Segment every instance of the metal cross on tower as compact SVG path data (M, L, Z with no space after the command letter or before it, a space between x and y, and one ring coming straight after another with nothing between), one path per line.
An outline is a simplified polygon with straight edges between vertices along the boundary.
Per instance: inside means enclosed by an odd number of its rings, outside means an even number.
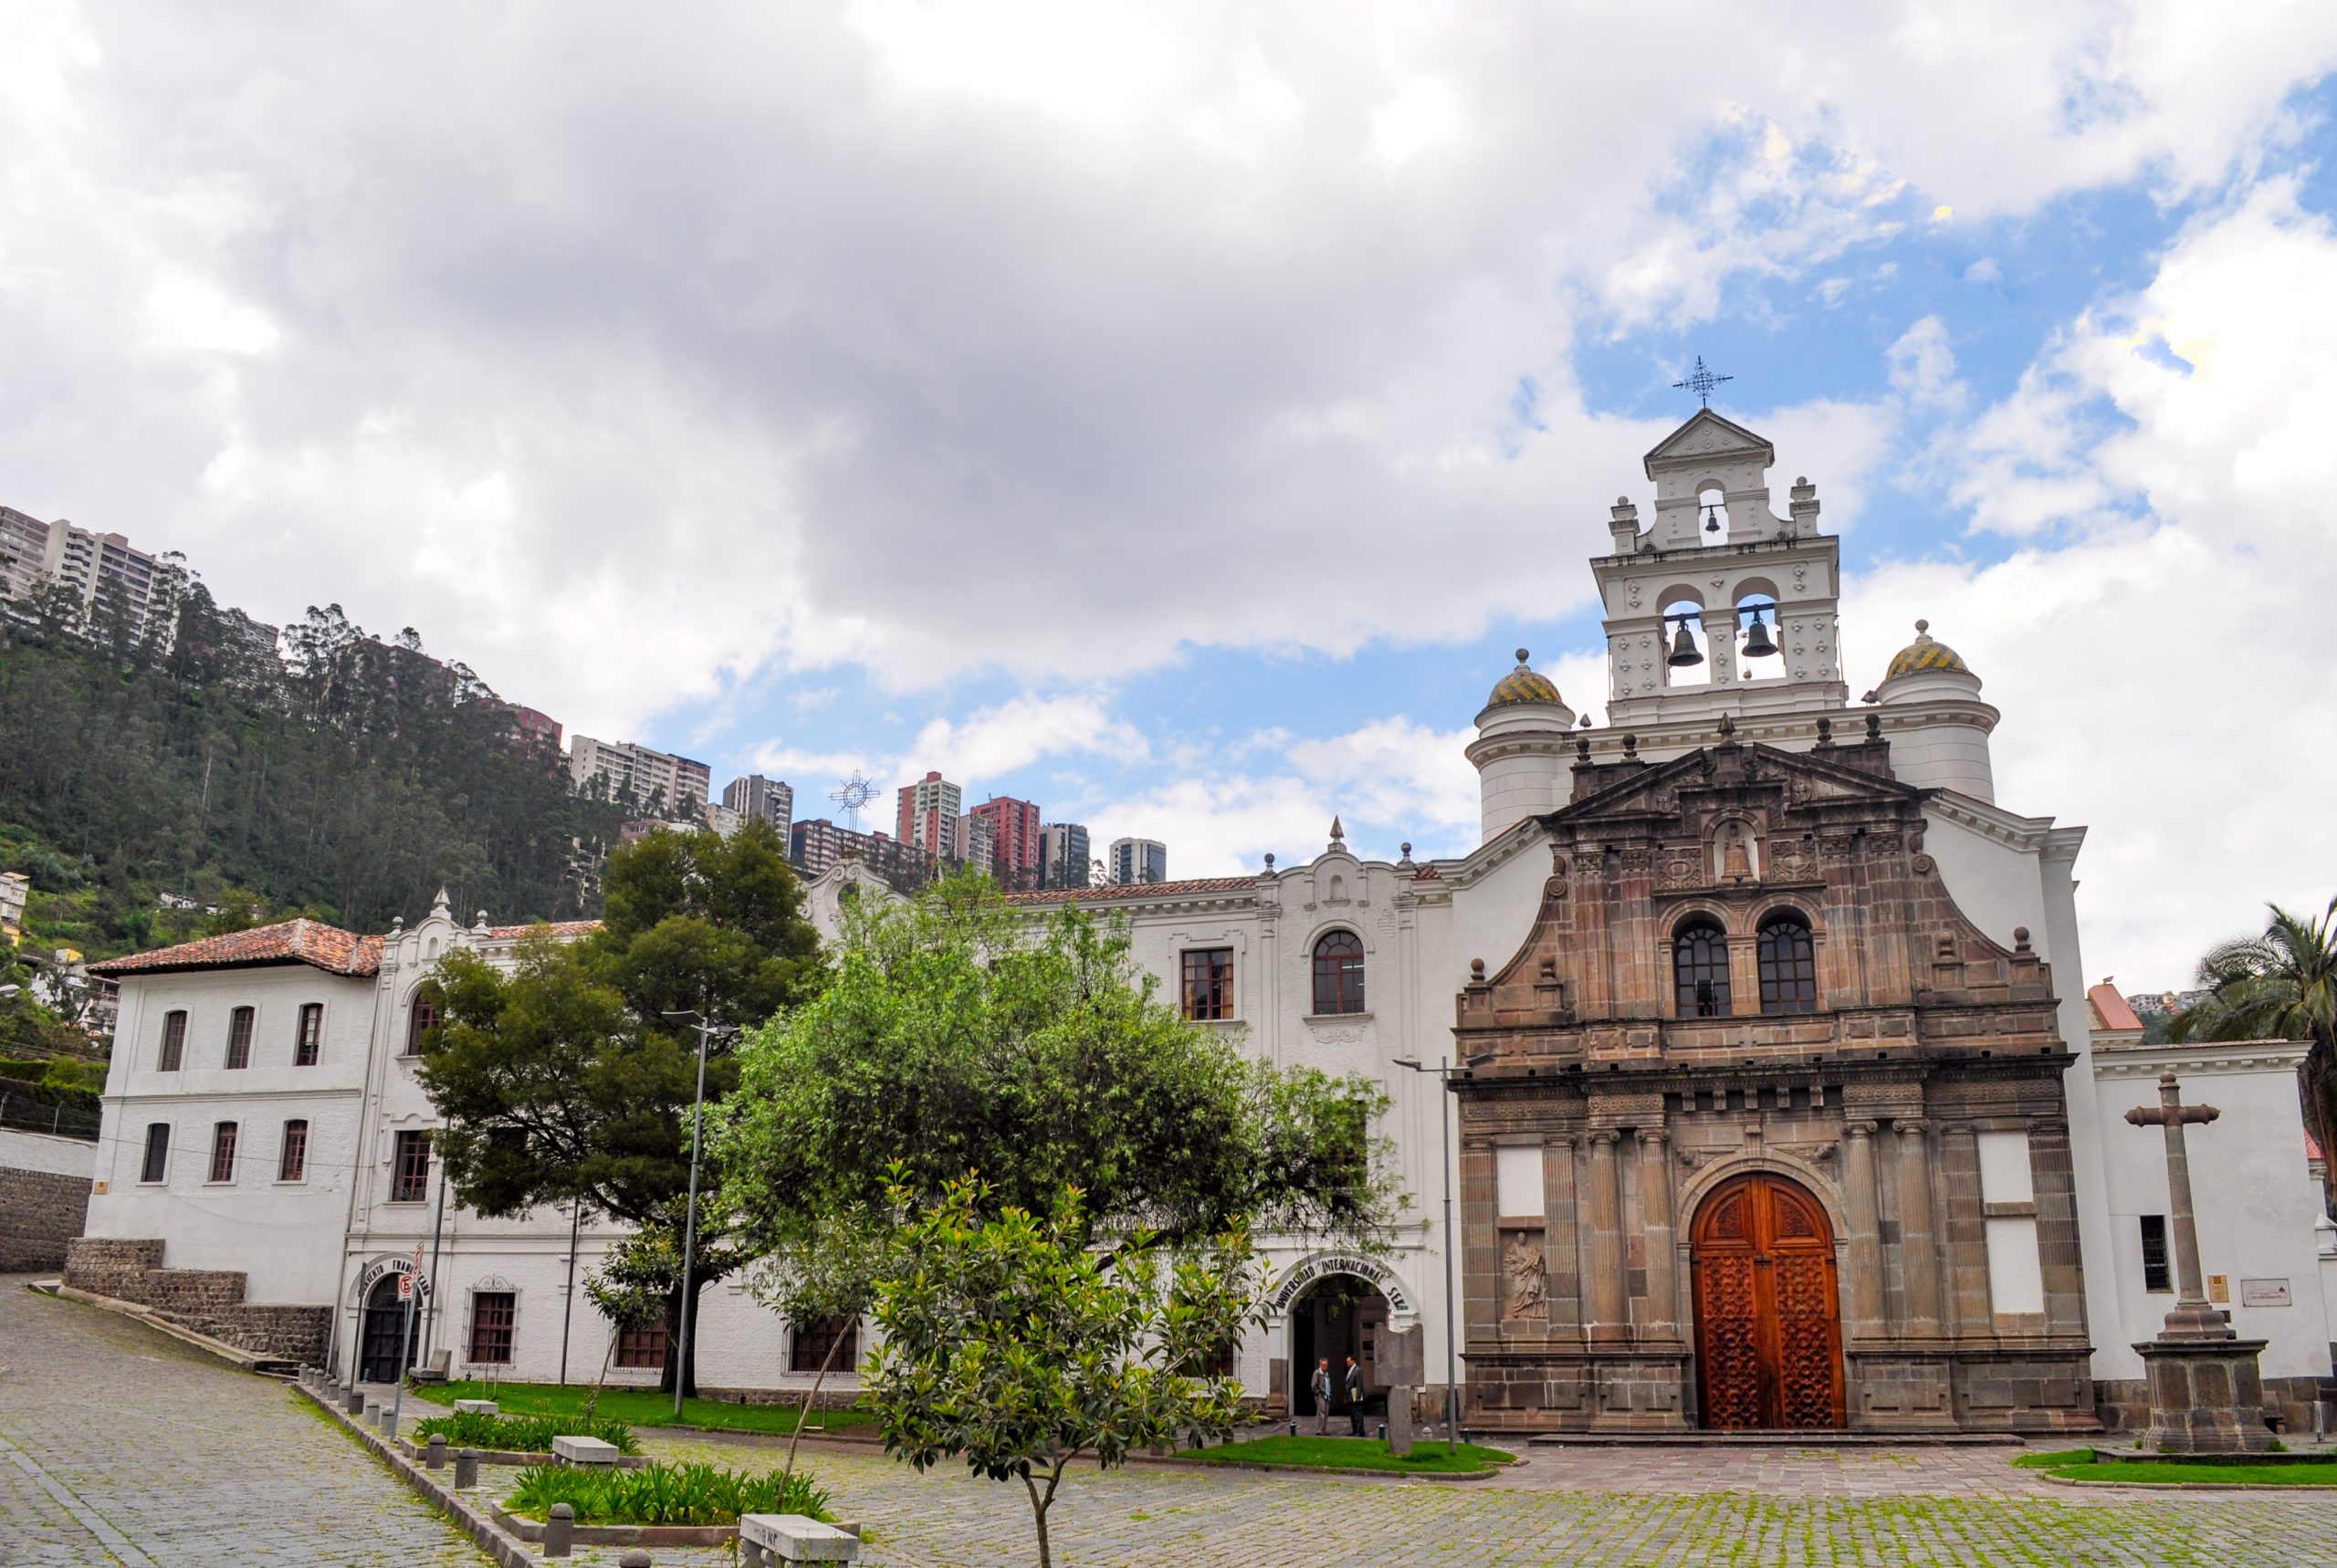
M1674 390L1688 390L1699 396L1701 406L1708 407L1711 394L1720 383L1733 381L1733 375L1715 374L1708 369L1699 354L1694 360L1692 370L1685 379L1673 384Z
M841 804L847 820L847 829L858 831L858 811L878 794L878 786L855 769L850 778L843 782L839 789L830 792L828 798Z

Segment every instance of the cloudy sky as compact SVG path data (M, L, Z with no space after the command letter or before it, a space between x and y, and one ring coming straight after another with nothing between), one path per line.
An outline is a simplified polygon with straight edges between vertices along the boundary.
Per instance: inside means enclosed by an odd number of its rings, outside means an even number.
M1122 6L1107 4L162 5L0 1L0 502L184 552L221 598L275 622L332 601L380 632L403 627L577 732L646 740L822 795L854 766L895 783L933 768L1095 829L1166 839L1173 874L1216 873L1315 850L1335 810L1366 852L1459 852L1474 842L1475 787L1459 749L1518 643L1594 715L1605 697L1588 570L1614 495L1648 490L1636 459L1694 405L1670 388L1695 353L1734 375L1717 406L1769 435L1844 538L1850 690L1865 690L1922 613L1987 682L2002 804L2091 826L2080 868L2090 979L2176 984L2203 944L2337 889L2337 612L2336 6L1963 2L1952 6Z

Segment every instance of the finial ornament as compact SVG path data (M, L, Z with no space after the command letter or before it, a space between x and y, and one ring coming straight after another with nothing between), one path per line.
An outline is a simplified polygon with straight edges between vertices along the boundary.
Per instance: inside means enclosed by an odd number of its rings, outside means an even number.
M1674 390L1688 390L1699 397L1701 406L1708 408L1711 394L1720 383L1733 381L1733 375L1715 374L1706 365L1701 355L1696 355L1692 371L1685 379L1673 384Z
M1921 635L1928 632L1929 623L1927 619L1918 619L1914 623L1917 633Z
M1344 830L1339 817L1335 815L1330 830L1330 840L1335 846L1344 841Z
M1521 669L1527 666L1530 655L1530 650L1521 647L1515 650L1516 662Z
M1275 863L1275 855L1270 852L1264 854L1263 859L1264 870L1270 873L1273 871Z

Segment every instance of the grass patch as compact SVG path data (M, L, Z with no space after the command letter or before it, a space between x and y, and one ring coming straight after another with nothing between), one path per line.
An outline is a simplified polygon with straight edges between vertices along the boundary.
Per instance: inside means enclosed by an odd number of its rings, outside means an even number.
M1463 1442L1455 1454L1442 1442L1417 1442L1410 1456L1399 1458L1390 1454L1385 1443L1372 1438L1280 1436L1205 1448L1183 1450L1179 1457L1210 1463L1260 1464L1282 1468L1336 1469L1361 1469L1410 1474L1479 1474L1515 1461L1515 1456L1496 1448Z
M639 1442L631 1427L620 1421L599 1417L589 1422L576 1416L550 1416L510 1413L490 1416L472 1411L429 1417L414 1424L414 1434L424 1443L433 1435L445 1435L450 1448L470 1447L490 1451L544 1453L551 1451L553 1437L561 1436L590 1437L608 1442L626 1456L639 1453Z
M506 1505L511 1511L541 1521L556 1503L570 1503L577 1522L657 1525L733 1525L743 1512L796 1513L830 1522L829 1494L803 1472L756 1474L697 1463L673 1465L654 1463L634 1470L535 1467L521 1472Z
M2021 1455L2012 1462L2017 1467L2045 1470L2055 1475L2086 1481L2142 1484L2186 1482L2253 1487L2296 1488L2337 1487L2337 1459L2304 1457L2280 1462L2235 1462L2210 1455L2177 1460L2144 1460L2117 1458L2116 1451L2080 1449Z
M604 1389L598 1403L598 1417L636 1427L676 1427L699 1430L787 1434L794 1431L800 1406L733 1404L694 1397L685 1400L681 1416L675 1416L672 1395L652 1389ZM581 1411L590 1388L573 1385L460 1382L419 1386L420 1396L445 1406L458 1399L493 1399L508 1414L576 1416ZM809 1432L871 1427L874 1416L860 1410L813 1411Z

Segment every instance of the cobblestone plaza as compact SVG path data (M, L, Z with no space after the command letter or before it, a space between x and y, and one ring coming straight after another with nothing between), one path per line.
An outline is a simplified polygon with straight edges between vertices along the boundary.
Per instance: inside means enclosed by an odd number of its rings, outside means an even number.
M1539 1449L1495 1483L1381 1482L1146 1467L1073 1478L1054 1512L1058 1560L1074 1568L1179 1563L1215 1568L1596 1563L1646 1568L1711 1564L2337 1564L2337 1497L2313 1493L2075 1491L2009 1466L2005 1448L1717 1450ZM9 1568L311 1568L320 1564L484 1564L487 1560L281 1384L241 1375L127 1320L25 1291L21 1278L0 1281L0 1563ZM871 1450L825 1448L810 1459L843 1511L871 1528L870 1563L901 1568L1019 1564L1031 1560L1030 1521L1021 1491L948 1471L919 1477ZM778 1460L770 1445L650 1437L653 1453L758 1468ZM728 1563L728 1552L658 1552L660 1564ZM579 1552L578 1563L613 1563L615 1552Z

